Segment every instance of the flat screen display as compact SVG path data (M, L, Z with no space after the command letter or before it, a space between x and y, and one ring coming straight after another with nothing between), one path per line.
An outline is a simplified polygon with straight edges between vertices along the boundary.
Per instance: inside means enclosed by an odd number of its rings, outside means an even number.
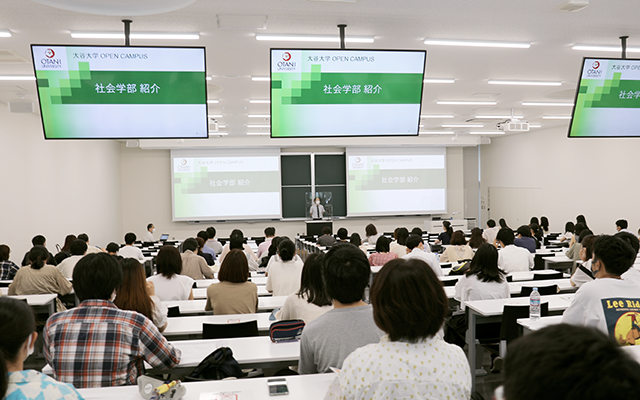
M640 130L638 126L640 122L640 60L603 58L584 58L570 127L568 137L640 137Z
M116 139L161 138L208 138L205 49L200 47L132 47L82 46L31 45L45 139Z
M223 151L201 150L171 150L172 179L173 221L200 221L254 219L273 219L282 217L280 159L279 150L228 150Z
M426 51L369 50L271 49L271 138L382 136L405 136L418 134L426 56Z
M403 149L347 148L347 216L409 215L446 213L446 150L442 148L408 150Z

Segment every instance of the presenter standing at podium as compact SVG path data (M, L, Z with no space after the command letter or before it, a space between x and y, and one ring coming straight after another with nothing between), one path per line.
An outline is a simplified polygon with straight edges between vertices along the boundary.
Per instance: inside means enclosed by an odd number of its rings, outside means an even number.
M312 218L315 219L319 219L323 218L323 214L325 213L325 209L321 203L320 198L316 197L314 203L310 208L309 212Z

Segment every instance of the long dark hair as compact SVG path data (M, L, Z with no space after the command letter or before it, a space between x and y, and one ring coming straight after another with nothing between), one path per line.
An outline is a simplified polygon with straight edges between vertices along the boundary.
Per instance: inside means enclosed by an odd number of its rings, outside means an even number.
M444 227L446 231L450 238L452 236L454 232L452 226L451 228L451 223L448 221L443 221L443 227Z
M302 270L300 290L295 294L301 298L306 295L308 302L314 304L319 307L332 305L332 300L325 291L322 273L323 266L325 257L323 253L314 253L309 256L305 262Z
M544 231L548 231L549 229L549 222L547 217L546 216L542 216L540 219L540 225Z
M2 321L3 327L0 331L0 398L4 398L8 387L8 371L7 362L11 362L15 361L22 347L29 337L36 329L35 318L32 309L23 301L8 297L0 297L0 321Z
M500 218L499 220L499 224L501 228L509 228L507 224L505 219L504 218Z
M68 252L72 251L70 249L71 245L77 238L75 235L71 234L66 236L65 241L63 246L60 250L60 252Z
M123 258L119 263L123 273L123 281L121 285L117 290L117 294L114 303L117 307L123 310L129 310L138 312L144 315L151 320L153 320L152 307L152 300L147 292L145 274L143 266L138 260L131 258Z
M480 228L476 227L471 230L471 236L468 243L469 246L474 249L480 247L484 242L485 244L485 240L482 235L482 231Z
M464 274L468 277L475 274L480 281L485 282L496 282L500 283L504 281L504 272L498 266L498 251L492 244L485 243L480 246L476 252L471 262L470 269Z

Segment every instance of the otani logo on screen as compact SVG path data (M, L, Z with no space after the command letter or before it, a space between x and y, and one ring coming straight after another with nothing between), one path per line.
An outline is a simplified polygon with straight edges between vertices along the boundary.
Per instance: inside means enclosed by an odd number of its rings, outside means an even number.
M600 69L601 63L598 61L594 61L591 66L591 68L587 69L586 74L588 78L601 78L602 76L602 70Z
M53 58L55 55L55 53L53 49L48 48L45 52L45 56L48 58Z
M174 172L188 172L190 173L194 171L194 166L193 159L181 158L183 159L175 159L174 162Z
M44 58L40 58L40 68L45 69L62 69L62 60L56 56L55 52L52 48L47 48L44 52Z
M597 61L594 61L593 65L592 63L592 68L594 69L598 69L600 65L601 64Z
M364 161L359 157L350 157L350 164L351 170L361 170L366 169L366 162L362 162Z
M291 53L287 52L283 52L282 55L282 59L283 61L278 62L277 65L277 70L274 72L295 71L296 69L296 63L295 61L291 61L293 57L292 57Z
M288 52L284 52L282 57L283 61L290 61L291 57L291 54Z

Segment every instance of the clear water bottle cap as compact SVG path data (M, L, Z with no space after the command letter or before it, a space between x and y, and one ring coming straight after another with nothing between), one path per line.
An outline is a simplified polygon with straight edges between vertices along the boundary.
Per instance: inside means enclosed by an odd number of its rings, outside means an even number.
M538 288L536 287L533 288L534 291L538 291Z

